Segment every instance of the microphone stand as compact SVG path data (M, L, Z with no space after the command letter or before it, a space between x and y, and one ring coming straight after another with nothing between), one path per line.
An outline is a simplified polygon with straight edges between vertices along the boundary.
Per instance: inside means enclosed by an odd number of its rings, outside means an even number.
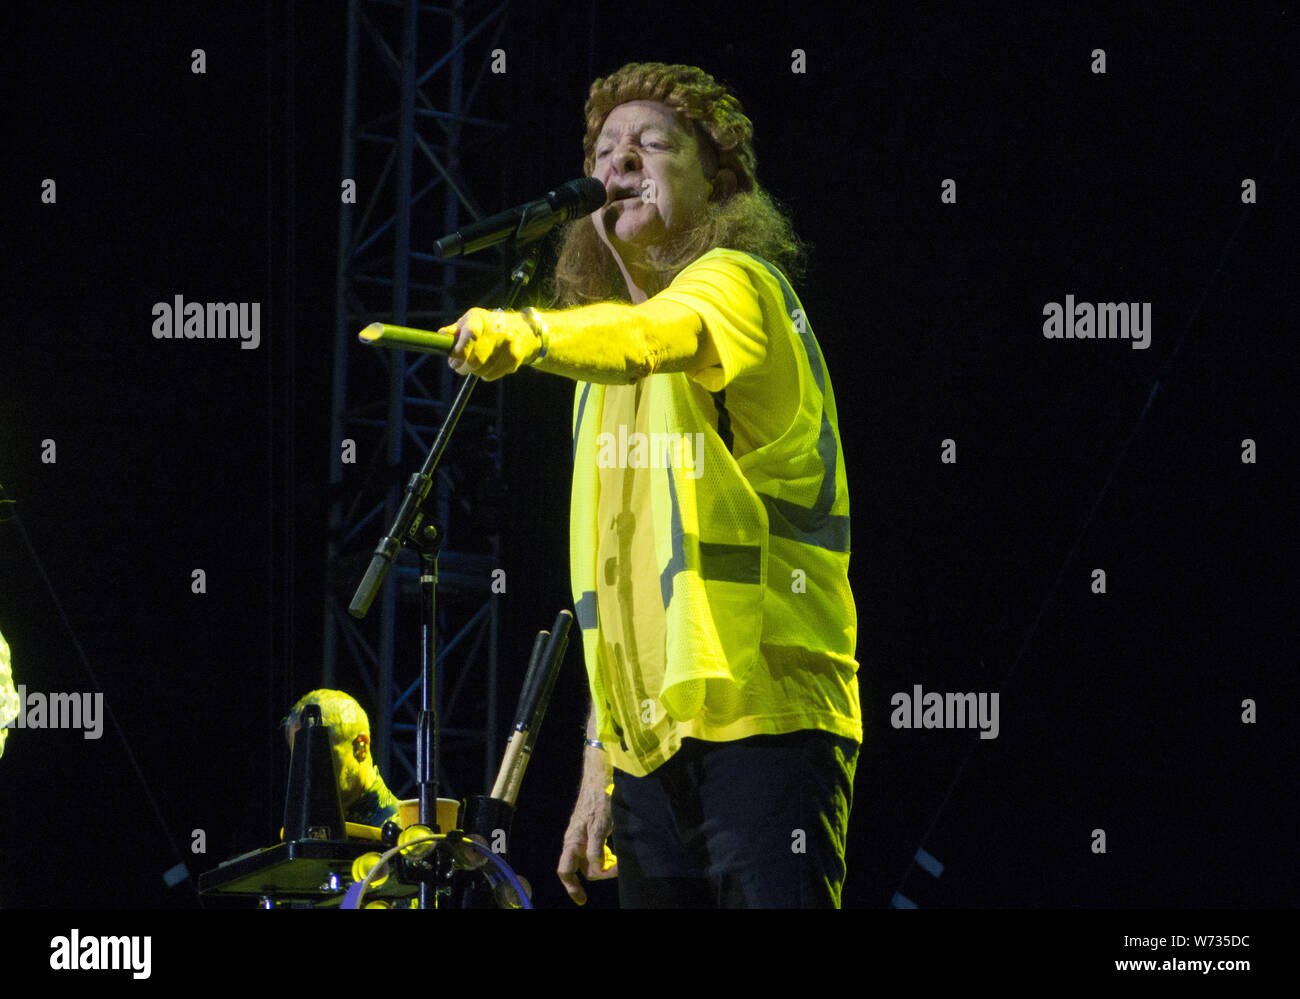
M417 724L417 776L420 824L436 829L437 769L439 746L436 688L436 602L437 562L443 536L437 525L425 519L422 506L433 485L433 473L479 379L473 374L466 377L419 471L411 476L395 520L373 553L372 560L349 605L349 614L359 619L364 617L404 545L408 545L419 555L421 603L421 704ZM510 310L536 270L539 246L533 245L512 272L503 307ZM419 909L433 908L435 891L429 882L422 880L419 887Z

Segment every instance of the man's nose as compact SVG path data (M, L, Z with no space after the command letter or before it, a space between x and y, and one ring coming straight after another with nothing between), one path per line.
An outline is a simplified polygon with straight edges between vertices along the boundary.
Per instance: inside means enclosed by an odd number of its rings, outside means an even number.
M624 143L615 150L614 159L615 168L621 173L633 172L639 168L640 162L638 154L634 146L629 143Z

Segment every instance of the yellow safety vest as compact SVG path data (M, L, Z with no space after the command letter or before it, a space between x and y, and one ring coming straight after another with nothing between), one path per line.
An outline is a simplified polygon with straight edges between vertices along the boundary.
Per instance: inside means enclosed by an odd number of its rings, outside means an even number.
M850 544L849 503L834 398L821 352L795 294L781 273L761 259L731 251L714 251L700 260L722 254L744 267L752 280L772 281L788 317L780 330L765 322L771 349L783 349L794 359L787 377L773 378L763 391L797 393L797 415L783 435L736 459L728 448L725 392L710 394L684 372L651 375L649 425L663 442L703 443L702 455L667 449L677 457L644 470L651 478L650 498L660 593L666 618L665 672L658 698L672 719L683 723L700 715L713 685L744 689L759 659L760 644L810 650L838 664L853 689L841 699L852 707L824 720L825 704L806 705L801 715L818 718L814 725L861 739L855 671L856 611L847 577ZM574 465L571 511L571 575L577 613L601 741L619 743L621 731L614 718L616 697L600 667L597 574L599 475L596 459L605 385L578 383L573 413ZM781 715L784 705L772 704L771 715ZM770 341L785 336L788 347ZM618 707L625 717L634 706Z

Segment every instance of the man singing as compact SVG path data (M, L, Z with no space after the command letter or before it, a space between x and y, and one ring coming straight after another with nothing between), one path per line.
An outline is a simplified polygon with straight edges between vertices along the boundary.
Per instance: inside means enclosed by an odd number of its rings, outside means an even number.
M737 100L703 70L688 66L632 63L593 84L586 106L585 170L607 188L607 206L568 226L555 272L559 311L469 312L443 331L457 334L451 367L492 380L527 366L576 380L570 571L592 695L581 789L564 841L557 874L576 903L587 899L579 878L617 877L623 907L838 907L854 772L862 731L855 662L856 613L848 582L849 506L833 391L812 327L782 269L796 275L801 247L788 221L756 181L752 125Z

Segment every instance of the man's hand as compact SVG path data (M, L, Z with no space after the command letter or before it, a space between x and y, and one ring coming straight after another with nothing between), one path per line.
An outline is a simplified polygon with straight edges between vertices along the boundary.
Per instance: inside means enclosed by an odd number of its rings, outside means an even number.
M617 877L617 860L605 842L612 828L610 800L603 784L585 779L564 838L563 848L557 872L567 892L576 904L583 905L587 900L587 895L579 879L579 873L592 880Z
M493 311L473 307L454 324L440 328L438 332L456 336L455 346L449 356L449 363L453 370L462 375L474 374L488 381L513 373L536 357L541 349L541 339L519 312Z

